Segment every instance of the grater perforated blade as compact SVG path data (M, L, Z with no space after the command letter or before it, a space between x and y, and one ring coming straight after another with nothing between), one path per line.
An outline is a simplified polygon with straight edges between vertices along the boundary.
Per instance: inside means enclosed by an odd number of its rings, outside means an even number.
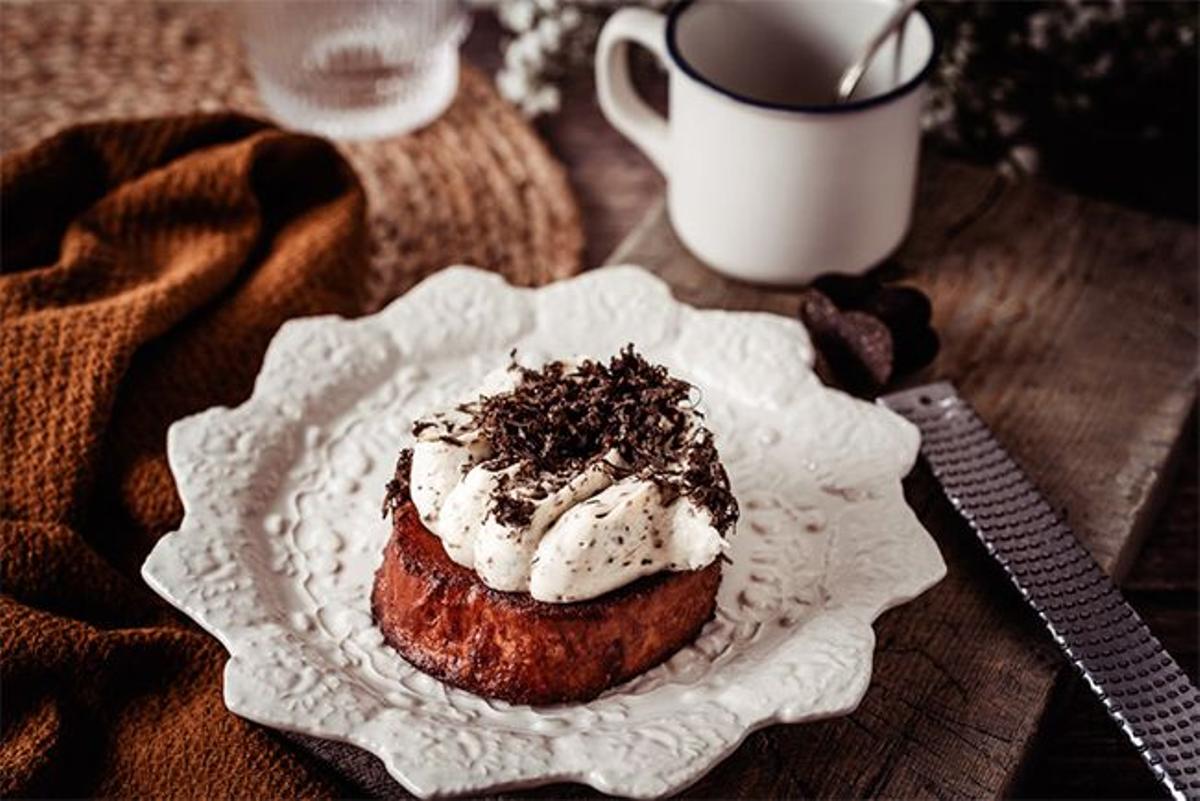
M1200 693L1082 545L1065 522L950 383L941 382L881 397L878 402L916 424L922 435L921 453L948 497L1049 630L1054 639L1174 798L1200 800Z

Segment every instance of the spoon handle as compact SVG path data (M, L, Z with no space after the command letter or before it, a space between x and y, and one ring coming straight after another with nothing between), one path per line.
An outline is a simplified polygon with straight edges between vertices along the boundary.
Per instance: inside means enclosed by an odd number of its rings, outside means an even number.
M904 0L895 9L884 25L871 39L862 55L843 72L838 84L837 99L839 103L847 101L853 93L880 48L887 40L903 23L918 4L919 0Z

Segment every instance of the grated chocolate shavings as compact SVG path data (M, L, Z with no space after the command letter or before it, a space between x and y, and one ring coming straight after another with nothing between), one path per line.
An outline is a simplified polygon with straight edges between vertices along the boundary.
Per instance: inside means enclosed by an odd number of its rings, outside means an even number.
M491 513L498 523L505 526L520 527L527 525L531 520L535 507L534 503L529 500L516 498L506 493L498 493L492 497Z
M588 360L571 369L557 361L535 371L513 364L521 379L514 390L487 397L463 407L493 451L483 464L492 471L511 470L511 480L502 481L493 497L493 513L500 524L516 527L527 525L535 506L531 499L544 497L588 466L599 463L616 479L632 475L656 484L666 504L683 495L709 514L716 529L726 535L737 521L738 509L709 431L694 424L693 386L669 375L665 367L649 363L629 345L607 363ZM394 498L407 499L407 481L400 485L399 477L389 485L385 511L395 504ZM604 459L613 450L620 456L620 464Z
M382 509L382 516L385 518L410 499L410 482L413 453L411 448L407 448L400 451L393 477L387 484Z

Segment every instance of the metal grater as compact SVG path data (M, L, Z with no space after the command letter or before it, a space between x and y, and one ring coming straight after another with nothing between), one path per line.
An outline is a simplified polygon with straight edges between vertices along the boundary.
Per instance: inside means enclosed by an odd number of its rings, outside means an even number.
M1174 799L1200 799L1200 693L1073 534L1061 515L1057 513L951 384L941 382L885 396L879 402L916 424L922 435L921 451L947 496L1043 621L1056 641Z

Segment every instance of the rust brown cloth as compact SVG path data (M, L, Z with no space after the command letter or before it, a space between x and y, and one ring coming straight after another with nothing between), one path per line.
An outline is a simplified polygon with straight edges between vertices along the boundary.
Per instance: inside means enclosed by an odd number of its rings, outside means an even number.
M365 261L365 201L355 174L329 144L241 116L213 115L79 126L0 161L0 644L3 709L0 737L0 796L245 797L315 796L338 792L335 781L262 730L228 713L222 703L223 648L154 597L138 578L138 568L155 540L178 523L182 514L163 452L170 421L215 404L235 404L248 395L266 344L285 318L314 313L355 313Z

